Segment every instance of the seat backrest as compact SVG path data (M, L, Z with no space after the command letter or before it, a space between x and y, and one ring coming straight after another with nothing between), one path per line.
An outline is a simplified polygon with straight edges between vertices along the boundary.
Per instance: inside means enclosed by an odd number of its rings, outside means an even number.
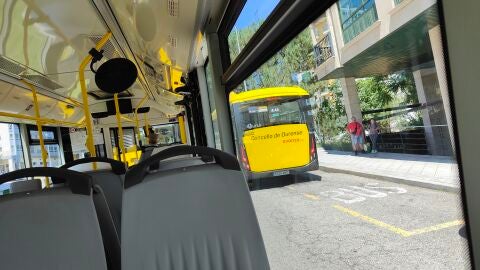
M83 172L91 176L94 184L100 186L103 191L117 231L118 237L120 237L121 214L123 187L124 175L126 171L125 166L122 162L112 159L97 157L91 157L80 159L65 164L60 168L66 168L77 171ZM92 165L95 162L98 168L94 171Z
M43 176L64 178L70 182L69 186L46 189L38 191L11 194L0 197L0 269L7 269L102 269L107 269L106 258L102 241L102 237L92 197L92 182L89 176L76 172L58 168L31 168L0 175L0 183L24 177Z
M34 179L32 180L26 180L14 181L10 183L10 192L13 193L29 191L40 190L42 189L42 184L40 179Z
M142 147L142 152L139 162L143 162L141 161L145 160L151 156L154 148L151 146L143 148Z
M126 174L122 213L122 266L123 270L136 269L249 269L269 269L268 261L260 230L246 182L235 157L217 150L205 147L177 146L165 150L133 168ZM148 174L147 170L150 164L176 155L203 154L214 156L216 163L179 167Z

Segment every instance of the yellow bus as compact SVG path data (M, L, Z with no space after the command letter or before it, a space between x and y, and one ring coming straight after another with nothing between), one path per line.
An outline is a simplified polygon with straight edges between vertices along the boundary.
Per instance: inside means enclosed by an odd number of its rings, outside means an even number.
M318 169L318 163L314 133L314 124L310 105L308 92L299 87L277 87L252 90L238 93L231 92L230 99L237 150L240 162L248 179L258 179L268 177L303 173L309 171Z

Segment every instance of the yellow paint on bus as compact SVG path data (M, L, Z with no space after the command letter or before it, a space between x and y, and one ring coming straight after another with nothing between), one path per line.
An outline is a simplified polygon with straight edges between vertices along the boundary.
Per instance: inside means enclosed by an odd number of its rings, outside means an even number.
M265 88L246 91L244 92L236 93L232 91L229 96L229 103L233 104L256 100L264 99L274 97L287 97L304 96L308 97L309 95L307 91L299 87L293 86L291 87L281 87Z
M309 149L309 132L306 124L284 124L284 125L264 127L245 131L243 138L243 144L245 147L252 172L261 172L305 166L310 162Z

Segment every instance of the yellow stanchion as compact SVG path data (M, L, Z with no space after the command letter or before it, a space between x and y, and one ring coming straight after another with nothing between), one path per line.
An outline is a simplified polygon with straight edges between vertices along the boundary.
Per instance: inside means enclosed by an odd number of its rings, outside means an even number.
M47 160L48 154L45 148L44 140L43 135L42 125L40 121L36 121L37 128L39 141L40 142L41 152L43 167L47 167ZM35 115L37 119L40 118L40 114L38 101L36 89L33 85L27 82L22 80L22 82L28 86L32 92L34 107ZM45 185L48 189L50 186L49 178L47 176L45 179Z
M146 128L145 132L148 139L150 133L149 129L149 125L148 121L147 112L144 116L145 130Z
M86 66L90 63L93 58L90 54L84 58L79 67L79 78L82 94L82 98L83 106L85 117L85 124L87 132L87 147L90 153L90 157L95 157L96 153L93 138L93 129L92 118L90 112L88 101L88 97L86 85L85 80L85 74L84 74ZM104 46L111 36L111 32L107 32L96 45L95 48L98 51ZM96 166L94 162L94 170Z
M184 116L178 116L178 119L180 131L180 135L182 144L186 144L187 143L186 130L185 125Z
M126 150L124 146L123 130L121 122L121 117L119 105L118 100L118 93L117 93L115 94L114 95L114 100L116 112L116 116L118 129L119 139L119 147L122 153L123 158L123 162L127 163L126 156Z

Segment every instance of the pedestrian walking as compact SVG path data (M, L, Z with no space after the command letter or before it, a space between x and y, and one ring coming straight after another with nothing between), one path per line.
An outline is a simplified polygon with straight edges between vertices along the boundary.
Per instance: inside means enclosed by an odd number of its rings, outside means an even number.
M372 145L371 152L373 153L377 153L378 151L377 145L377 141L380 130L380 129L375 119L371 119L370 121L369 128L369 135Z
M351 121L347 126L347 132L351 135L352 145L353 150L355 155L357 155L359 151L363 151L363 139L364 135L363 130L363 126L361 123L357 122L356 116L352 116Z

